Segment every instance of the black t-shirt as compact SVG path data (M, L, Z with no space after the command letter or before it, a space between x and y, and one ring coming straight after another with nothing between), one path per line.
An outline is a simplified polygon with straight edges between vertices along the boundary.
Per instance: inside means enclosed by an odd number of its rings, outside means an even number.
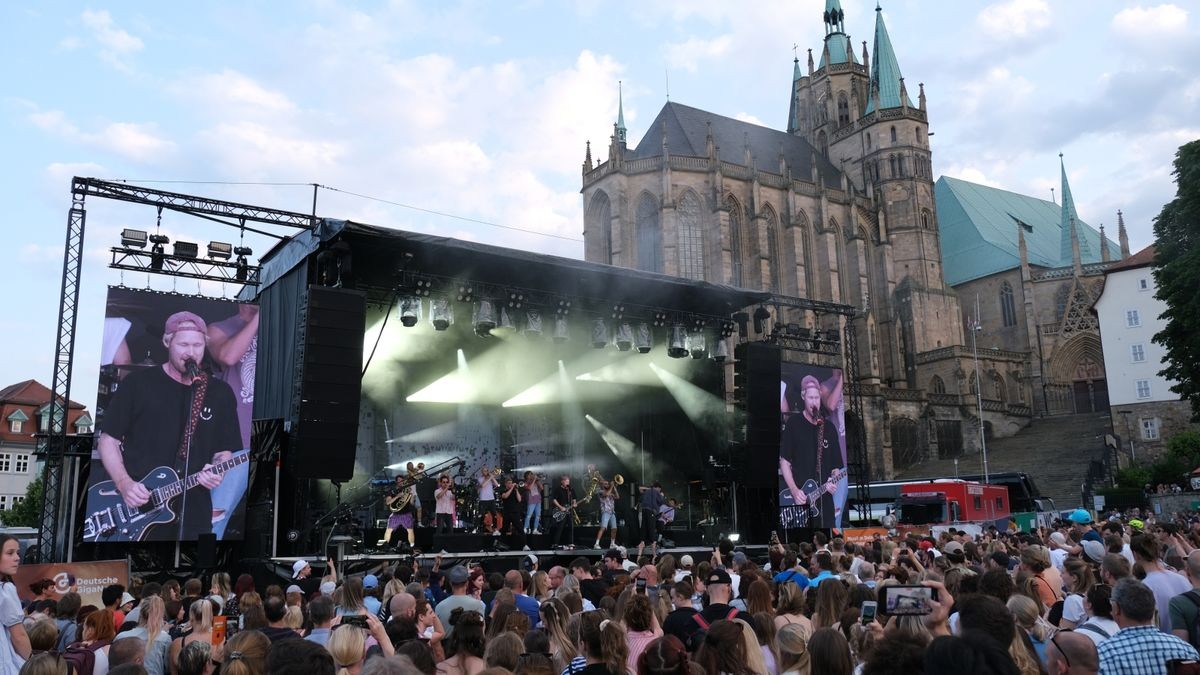
M671 611L665 618L662 627L665 634L676 636L684 645L688 645L688 640L695 631L700 629L699 624L692 618L698 613L693 607L685 607Z
M133 480L142 481L157 467L166 466L176 471L180 478L197 472L219 452L234 452L242 448L234 395L226 383L210 377L192 439L186 468L179 456L183 433L190 415L192 388L173 379L159 366L134 372L124 379L104 413L99 430L121 442L125 469ZM197 534L211 531L211 502L209 490L197 485L185 493L185 497L177 499L174 506L177 512L181 500L186 499L183 537L174 523L152 528L147 532L146 540L195 539Z
M829 478L834 469L844 469L836 427L828 417L822 417L823 424L813 424L801 413L791 414L783 432L780 456L791 464L793 479L798 487L802 487L806 480L814 480L819 490ZM834 503L832 494L824 491L819 502L820 515L815 521L809 520L808 527L832 527L834 523ZM820 476L818 476L817 448L818 440L822 442ZM780 491L786 489L788 485L780 477Z
M698 613L700 617L704 619L706 625L710 626L715 621L735 618L738 614L737 610L731 606L726 604L711 604ZM699 627L703 627L696 621L693 617L693 622ZM730 615L732 611L733 616Z
M506 514L519 514L523 513L525 503L520 500L522 491L519 487L515 487L507 497L503 497L504 491L500 491L503 512Z
M552 499L558 502L559 505L569 508L573 499L574 492L572 486L567 486L565 487L560 484L554 488L552 495ZM553 508L553 504L551 504L551 508Z
M595 605L598 605L600 601L607 593L610 587L609 583L602 579L593 579L581 580L580 585L581 595Z

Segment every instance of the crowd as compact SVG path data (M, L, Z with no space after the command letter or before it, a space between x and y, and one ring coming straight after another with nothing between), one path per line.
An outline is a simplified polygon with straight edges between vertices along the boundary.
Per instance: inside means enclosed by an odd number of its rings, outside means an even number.
M804 675L1121 673L1128 674L1182 672L1180 664L1200 659L1200 524L1113 519L1095 524L1087 512L1078 511L1057 526L1032 533L987 532L974 536L952 529L935 536L899 533L858 544L816 534L811 541L787 544L776 541L757 559L725 542L709 553L630 560L622 549L611 549L597 562L584 557L544 570L532 554L505 574L489 573L477 565L442 566L440 558L421 558L370 574L338 578L331 565L323 578L305 561L295 563L290 583L258 587L249 575L137 584L136 588L106 587L100 607L82 605L74 592L56 597L44 586L29 589L44 595L22 608L10 578L19 563L14 540L0 536L0 674L158 675L371 674L440 675ZM893 603L892 596L924 598L915 604Z

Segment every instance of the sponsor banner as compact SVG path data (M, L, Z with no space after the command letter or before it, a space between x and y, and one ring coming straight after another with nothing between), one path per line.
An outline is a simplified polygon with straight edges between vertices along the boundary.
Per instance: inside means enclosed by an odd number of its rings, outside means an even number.
M877 537L881 539L886 539L889 532L887 528L879 527L869 527L865 528L852 528L843 530L841 535L845 542L863 545L870 545Z
M13 579L22 603L30 602L33 596L28 586L42 579L49 579L55 583L51 590L53 599L73 590L81 595L81 604L103 607L101 596L104 587L114 584L129 587L129 566L126 560L101 561L21 565Z

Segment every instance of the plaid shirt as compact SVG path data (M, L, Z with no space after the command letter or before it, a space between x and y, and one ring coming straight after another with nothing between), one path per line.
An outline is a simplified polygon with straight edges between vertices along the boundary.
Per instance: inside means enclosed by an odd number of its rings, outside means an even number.
M1198 651L1186 642L1174 636L1162 632L1154 625L1125 627L1110 638L1101 642L1097 648L1101 675L1167 675L1166 661L1174 659L1200 659Z

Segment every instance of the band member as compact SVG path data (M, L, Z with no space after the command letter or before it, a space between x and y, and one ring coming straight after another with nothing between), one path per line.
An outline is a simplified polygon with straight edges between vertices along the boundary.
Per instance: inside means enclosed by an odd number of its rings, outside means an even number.
M599 504L600 516L600 522L593 548L600 549L600 542L607 528L610 532L610 541L609 548L617 548L617 519L615 511L616 501L620 498L617 486L609 480L602 480L596 493Z
M511 475L506 475L501 493L501 501L505 526L510 548L522 548L526 546L525 533L521 523L521 517L524 510L523 488L517 484Z
M562 475L559 484L552 492L551 499L551 505L557 513L552 526L552 546L558 548L562 539L563 532L568 531L568 542L562 547L568 549L574 549L574 519L572 511L577 505L573 489L570 484L570 476Z
M542 494L544 489L541 478L531 471L525 471L523 487L526 508L524 523L524 529L527 534L540 534L540 523L542 511Z
M490 468L485 466L477 478L479 506L479 514L481 521L477 526L480 530L499 535L499 528L494 526L498 512L495 491L499 484ZM491 515L490 519L484 515Z
M841 395L842 384L839 374L833 388L824 395L820 381L811 375L806 375L800 382L801 412L787 415L782 436L779 468L786 490L790 495L794 509L801 506L817 506L820 515L807 518L807 527L833 528L837 520L833 495L845 466L838 440L838 431L830 415ZM813 480L817 487L813 503L802 488L806 480Z
M439 479L438 487L435 491L435 514L436 528L435 533L439 535L452 533L453 529L454 517L456 505L454 488L449 475L443 474Z
M678 503L676 499L672 498L660 507L657 522L657 537L660 542L663 538L663 534L667 527L674 521L678 507Z
M395 485L384 498L385 503L391 511L384 534L384 539L388 544L392 543L393 532L397 529L403 529L410 547L415 543L415 535L414 530L415 524L414 515L418 502L412 476L408 477L406 486L406 477L398 474L395 478Z
M638 547L638 557L640 558L647 543L650 543L652 551L652 558L656 556L657 546L657 522L661 506L665 503L663 498L661 485L658 481L649 486L638 486L641 493L641 537Z
M168 360L159 367L140 370L127 375L106 409L100 425L98 451L104 467L124 503L132 509L148 504L152 493L141 481L157 467L164 466L174 469L181 479L195 474L198 486L184 490L172 506L177 522L150 531L148 539L169 540L195 540L199 534L211 532L213 512L210 492L222 483L223 470L213 471L213 467L232 458L232 453L242 447L235 396L226 383L210 378L199 366L204 362L208 340L207 325L198 315L185 311L172 314L165 322L162 341L168 352Z

